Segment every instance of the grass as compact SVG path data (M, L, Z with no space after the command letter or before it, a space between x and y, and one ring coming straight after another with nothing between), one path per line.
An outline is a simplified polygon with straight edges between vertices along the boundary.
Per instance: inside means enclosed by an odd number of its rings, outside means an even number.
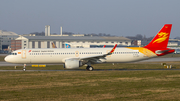
M5 56L0 56L0 61L4 61Z
M38 101L47 100L45 101L74 100L83 100L87 101L98 100L112 100L116 101L119 100L124 101L128 100L135 101L163 100L180 100L179 95L180 97L180 71L95 71L91 72L87 71L65 71L61 72L0 72L0 100L7 101L17 101L21 100L30 101L34 100Z
M116 101L119 100L124 101L129 100L134 101L165 100L180 100L179 95L180 97L180 71L170 70L162 71L164 70L154 71L148 70L150 71L53 71L47 72L49 71L43 72L0 72L0 100L7 101L17 101L21 100L30 101L34 100L38 101L47 100L52 100L56 101L63 100L83 100L87 101L91 100L112 100ZM151 63L142 63L120 64L114 64L116 65L108 64L100 64L94 65L95 69L162 69L164 68L159 62L155 63ZM28 71L30 69L63 69L63 65L54 66L50 65L44 68L39 68L27 67ZM180 65L180 62L166 62L169 63L173 63L178 69ZM0 69L14 69L14 67L0 67ZM22 65L16 68L18 69L22 69ZM80 69L85 69L85 67L81 67Z

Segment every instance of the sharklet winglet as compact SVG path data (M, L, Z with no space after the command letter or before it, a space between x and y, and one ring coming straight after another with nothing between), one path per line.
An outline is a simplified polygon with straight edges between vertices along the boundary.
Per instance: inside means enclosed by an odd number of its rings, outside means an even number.
M112 54L115 50L117 46L117 43L109 53Z

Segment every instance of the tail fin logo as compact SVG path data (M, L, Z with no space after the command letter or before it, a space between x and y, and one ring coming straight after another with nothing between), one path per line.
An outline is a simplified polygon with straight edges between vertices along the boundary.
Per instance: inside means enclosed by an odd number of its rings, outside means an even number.
M160 43L164 41L168 38L169 33L161 32L162 33L158 33L158 37L160 37L153 42L154 43Z

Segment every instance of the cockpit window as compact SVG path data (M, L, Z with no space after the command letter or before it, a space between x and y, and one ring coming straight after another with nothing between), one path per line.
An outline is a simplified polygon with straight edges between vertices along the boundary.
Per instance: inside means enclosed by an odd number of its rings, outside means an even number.
M17 53L12 53L9 55L17 55Z

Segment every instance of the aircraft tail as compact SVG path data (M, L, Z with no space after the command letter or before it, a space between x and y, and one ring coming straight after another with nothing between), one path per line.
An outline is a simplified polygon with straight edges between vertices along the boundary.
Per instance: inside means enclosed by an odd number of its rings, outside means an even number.
M172 25L173 24L165 24L155 37L154 37L150 43L143 48L146 48L152 51L158 55L163 55L174 52L174 50L172 49L167 48L168 43L171 29Z
M55 44L52 42L52 46L53 48L57 48Z
M67 48L71 48L71 46L69 44L65 43L65 47Z
M171 29L172 25L173 24L165 24L159 32L147 46L145 46L145 48L149 48L153 47L154 49L154 47L159 48L166 48L168 43Z

